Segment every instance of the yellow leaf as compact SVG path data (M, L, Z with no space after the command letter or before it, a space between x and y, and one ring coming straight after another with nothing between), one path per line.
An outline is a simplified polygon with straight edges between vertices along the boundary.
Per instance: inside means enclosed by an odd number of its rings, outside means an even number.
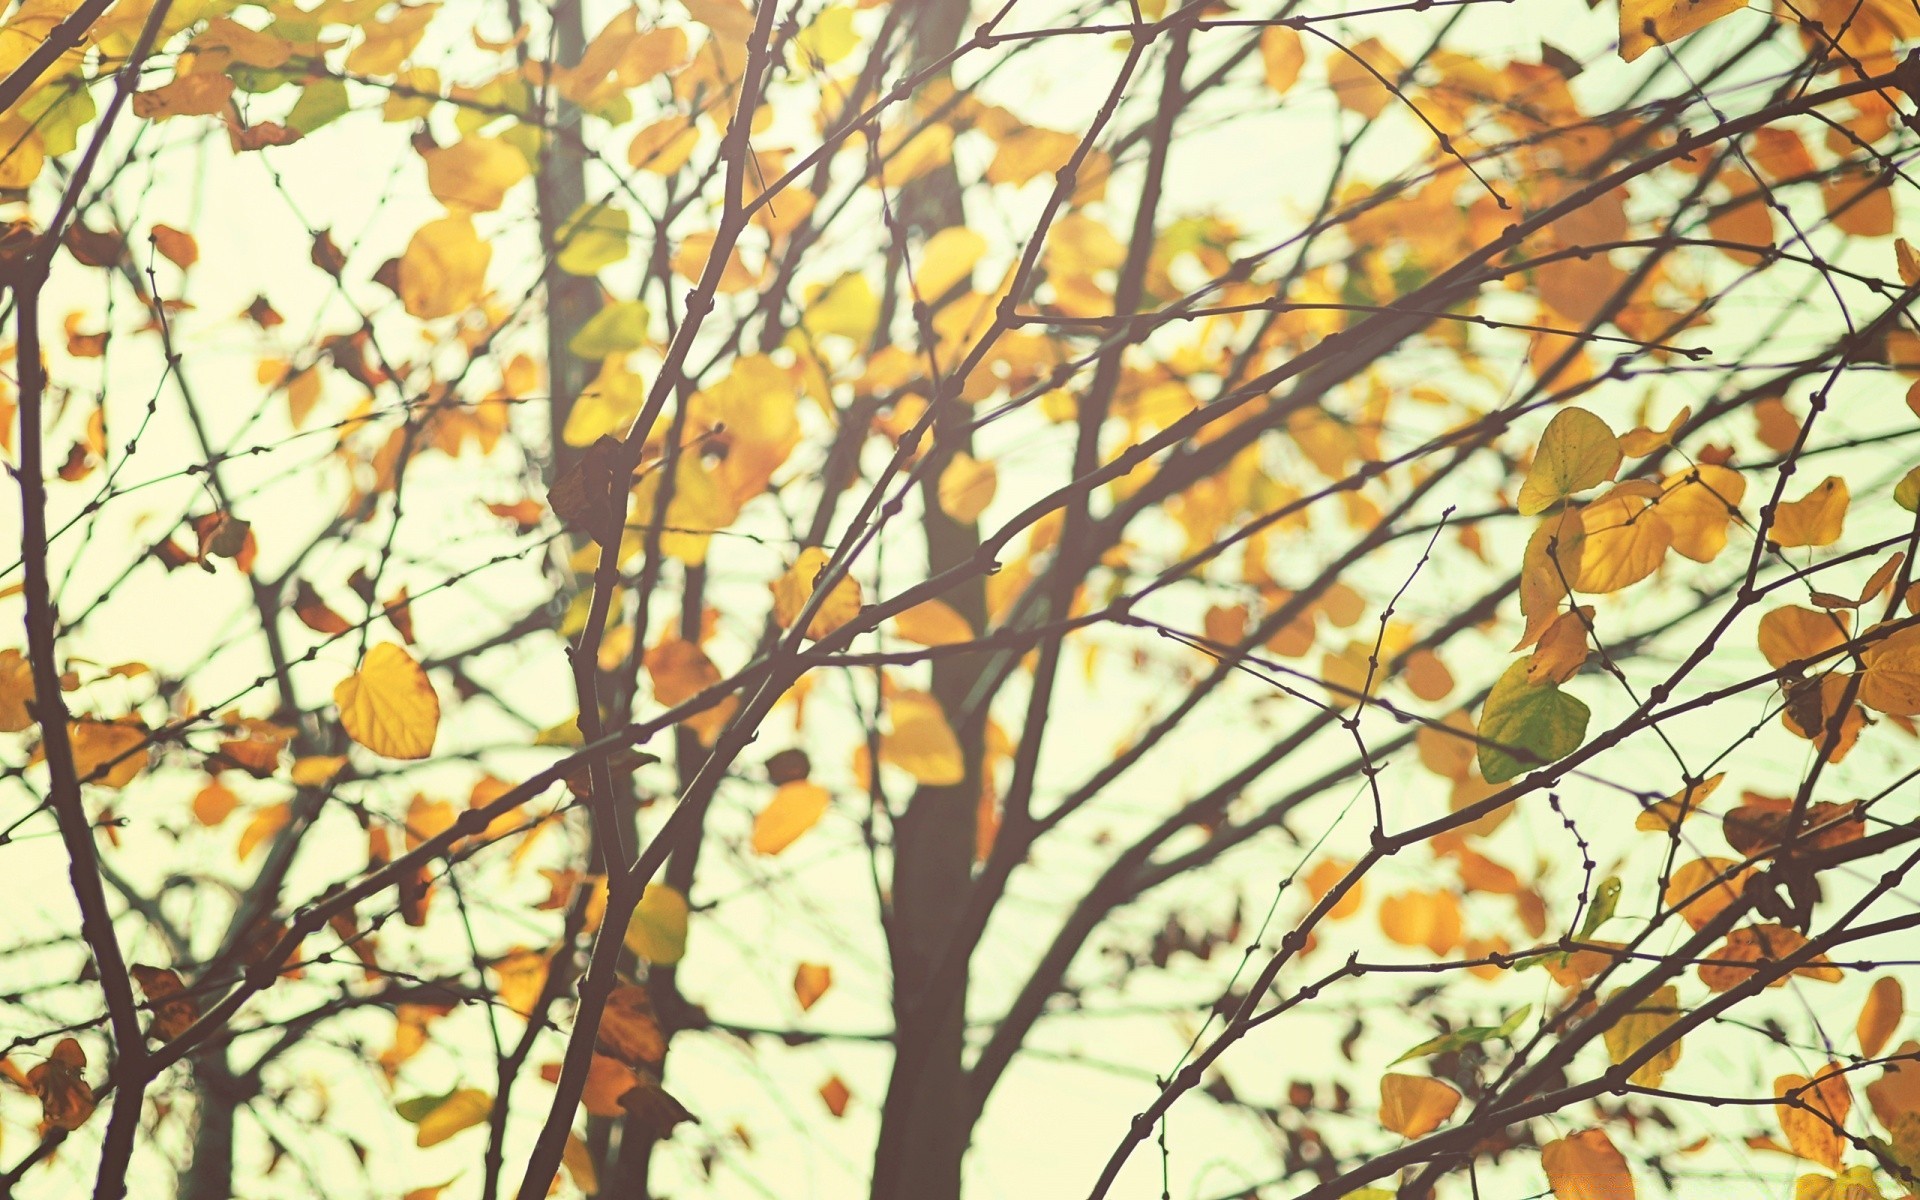
M1379 910L1379 922L1383 933L1392 941L1406 946L1424 946L1436 956L1445 955L1459 944L1462 931L1462 916L1457 898L1448 891L1406 892L1384 898Z
M1433 1131L1450 1118L1462 1099L1462 1094L1446 1082L1429 1077L1387 1073L1381 1079L1380 1123L1387 1129L1409 1139L1420 1138Z
M888 706L892 729L881 737L879 756L881 760L905 771L921 783L930 786L945 786L959 783L965 776L964 758L957 740L948 724L937 700L926 692L902 691L893 696Z
M815 586L830 557L823 548L809 547L801 552L797 559L772 586L776 622L783 629L790 629L799 618L814 593ZM863 604L860 585L849 576L844 576L832 586L812 616L806 630L806 636L816 640L825 638L858 616Z
M685 896L676 889L665 884L648 884L631 917L624 939L626 947L637 956L655 965L670 966L678 962L684 954L687 940L689 907Z
M641 377L628 369L619 358L607 358L594 380L578 396L569 411L562 438L569 446L584 447L592 445L603 436L624 434L644 405L647 386Z
M685 165L698 143L698 130L686 116L673 115L642 128L634 137L629 147L628 157L631 167L663 176L671 175Z
M1560 411L1547 426L1518 499L1518 511L1523 515L1536 515L1572 495L1612 479L1622 460L1619 440L1603 420L1582 408L1572 407Z
M588 202L575 211L562 225L557 235L559 246L554 261L561 271L577 276L590 276L625 259L630 251L630 218L626 210L612 204Z
M830 965L802 962L797 967L793 986L796 998L802 1010L809 1010L831 988L833 975Z
M863 344L872 337L880 316L879 298L865 275L859 272L851 272L817 292L811 297L801 319L802 327L814 335L837 334Z
M859 37L854 28L854 9L848 6L836 5L823 9L810 25L794 38L794 47L802 63L830 65L847 57L859 43Z
M256 848L286 827L291 821L291 807L285 803L278 803L259 810L240 835L236 850L236 856L241 862L250 857Z
M1851 1108L1851 1098L1847 1083L1836 1067L1830 1066L1815 1083L1798 1074L1783 1075L1774 1080L1774 1093L1783 1100L1775 1106L1776 1116L1793 1154L1838 1171L1848 1145L1844 1132L1845 1122Z
M389 93L382 106L382 120L389 123L419 121L429 116L441 91L441 81L437 69L429 67L411 67L397 73L394 80L395 86Z
M1535 644L1558 616L1560 602L1567 594L1567 585L1578 573L1584 538L1580 514L1563 512L1546 517L1531 535L1523 555L1519 588L1521 608L1527 626L1515 650Z
M1583 536L1578 571L1573 580L1576 590L1602 594L1618 591L1651 575L1660 565L1672 543L1672 531L1663 514L1645 496L1623 488L1616 489L1579 511Z
M133 97L132 106L135 115L144 119L161 120L177 115L217 115L225 110L234 90L234 81L223 74L197 73L179 76L169 83L158 88L138 93Z
M1855 1165L1845 1169L1832 1176L1811 1173L1798 1177L1795 1182L1794 1200L1885 1200L1874 1178L1874 1168L1864 1165ZM1897 1161L1911 1161L1907 1155L1902 1154L1896 1137L1894 1155Z
M389 75L397 71L423 38L427 25L437 10L438 3L404 8L388 21L368 21L361 26L365 38L347 55L346 66L350 72L369 75Z
M577 357L589 360L605 360L639 349L647 344L650 315L647 306L637 299L612 303L604 307L584 324L569 340L568 347ZM624 423L615 432L624 433Z
M1721 784L1726 774L1721 772L1683 789L1639 814L1635 822L1636 829L1643 831L1667 832L1693 815Z
M28 729L34 722L29 707L35 695L30 661L18 649L0 650L0 733L13 733Z
M1667 43L1698 30L1725 16L1748 7L1747 0L1620 0L1619 53L1625 61L1633 61L1655 45Z
M1611 1061L1617 1065L1626 1061L1649 1043L1661 1038L1683 1015L1679 1008L1678 991L1673 985L1660 988L1639 1002L1605 1031L1604 1038ZM1645 1087L1658 1087L1665 1074L1680 1058L1683 1046L1676 1037L1642 1063L1628 1079L1632 1084Z
M777 855L820 821L830 807L831 795L825 788L806 780L796 780L780 785L768 803L755 818L751 842L755 854Z
M426 673L400 645L383 642L369 650L359 671L342 681L333 692L343 728L352 740L379 755L400 759L424 759L432 752L440 714L439 700Z
M1874 982L1857 1021L1856 1029L1861 1055L1870 1058L1878 1056L1904 1019L1904 993L1900 981L1895 976L1883 976Z
M450 208L476 212L498 210L507 191L529 175L527 159L502 139L475 135L464 138L448 147L430 149L424 152L429 190L439 200Z
M1023 184L1043 174L1054 173L1065 167L1072 157L1081 140L1081 134L1029 126L1020 126L1001 133L995 155L984 174L989 183Z
M549 961L547 954L517 946L494 963L493 967L497 980L496 995L507 1008L523 1016L531 1016L548 977Z
M958 284L970 281L974 267L987 249L986 237L961 225L940 230L928 240L921 253L914 275L914 286L922 299L931 302L943 296Z
M1656 508L1671 529L1673 549L1688 558L1700 562L1712 561L1727 544L1726 530L1730 521L1739 515L1739 504L1744 495L1747 481L1739 473L1723 466L1703 464L1666 476Z
M478 302L485 290L485 279L493 247L478 236L468 215L454 214L428 223L415 232L400 260L398 272L399 293L407 312L420 319L431 319L463 312Z
M1542 1148L1541 1162L1556 1200L1635 1200L1635 1184L1625 1159L1602 1129L1589 1129L1549 1143Z
M69 723L68 731L76 775L80 781L117 789L132 781L149 763L149 751L144 747L149 734L145 726L136 716L110 722L91 718L79 718Z
M1395 83L1405 70L1404 64L1377 39L1370 38L1349 46L1343 46L1328 58L1327 71L1329 85L1339 105L1370 120L1378 118L1393 101L1393 94L1380 81L1380 77Z
M1791 662L1816 659L1844 643L1850 635L1850 615L1844 612L1811 609L1798 606L1786 606L1768 611L1762 616L1758 629L1759 649L1775 669L1786 667Z
M1838 476L1831 476L1797 500L1782 502L1776 509L1773 523L1768 532L1768 539L1782 548L1830 545L1840 538L1851 495L1845 480Z
M445 1141L460 1132L485 1122L491 1113L492 1099L488 1093L472 1088L457 1089L419 1121L415 1144L424 1149Z
M1283 94L1290 90L1298 79L1305 61L1304 49L1299 34L1288 26L1275 25L1268 28L1261 37L1260 52L1267 86L1276 93Z
M1893 716L1912 716L1920 713L1920 627L1911 627L1874 642L1861 654L1865 667L1859 691L1859 701L1868 707Z
M349 762L346 756L326 755L322 756L307 756L296 759L289 770L290 779L297 787L316 788L326 786Z
M1645 425L1639 426L1619 438L1619 446L1626 456L1643 457L1671 444L1674 438L1691 417L1691 407L1684 407L1677 413L1664 430L1656 431Z
M964 618L950 606L937 599L929 599L903 611L892 618L895 632L902 639L929 647L971 641L976 633Z
M1594 618L1593 606L1582 606L1579 610L1566 612L1557 617L1542 636L1528 662L1527 678L1529 683L1550 682L1556 684L1567 682L1589 658L1588 623Z
M940 508L961 525L975 522L992 500L997 488L997 467L990 461L978 460L963 452L957 452L942 472L938 484L938 497Z

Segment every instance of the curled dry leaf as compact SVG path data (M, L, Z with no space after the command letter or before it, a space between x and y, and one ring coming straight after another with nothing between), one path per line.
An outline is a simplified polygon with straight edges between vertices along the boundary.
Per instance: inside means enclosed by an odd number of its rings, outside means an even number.
M29 1085L42 1102L43 1123L46 1127L70 1130L78 1129L91 1115L95 1107L95 1096L82 1075L87 1061L84 1051L76 1039L67 1036L57 1044L47 1060L32 1067L26 1077Z

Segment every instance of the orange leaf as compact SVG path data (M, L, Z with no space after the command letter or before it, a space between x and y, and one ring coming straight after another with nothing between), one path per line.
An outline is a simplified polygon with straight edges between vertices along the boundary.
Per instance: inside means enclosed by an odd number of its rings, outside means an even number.
M1549 1143L1542 1148L1541 1161L1556 1200L1634 1200L1636 1193L1633 1179L1625 1159L1602 1129L1589 1129Z
M796 998L802 1010L809 1010L832 986L832 970L829 965L803 962L796 969L793 986Z
M1745 983L1756 975L1760 967L1745 965L1781 961L1794 955L1805 947L1806 939L1799 933L1778 924L1769 923L1736 929L1699 969L1700 980L1713 992L1724 992ZM1838 982L1844 975L1823 955L1814 955L1808 962L1770 980L1768 987L1783 987L1789 973L1827 982Z
M1856 1031L1861 1053L1868 1058L1877 1056L1897 1030L1904 1018L1904 993L1900 982L1895 976L1883 976L1874 982L1857 1021Z
M1409 1139L1420 1138L1431 1132L1449 1119L1461 1101L1462 1093L1443 1081L1423 1076L1388 1074L1381 1078L1380 1122L1384 1127Z
M820 1086L819 1093L830 1113L836 1118L843 1117L851 1098L851 1091L836 1073Z

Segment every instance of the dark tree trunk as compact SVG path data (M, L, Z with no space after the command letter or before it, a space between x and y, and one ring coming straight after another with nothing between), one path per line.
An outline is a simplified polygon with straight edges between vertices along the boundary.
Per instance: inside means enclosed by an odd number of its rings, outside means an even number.
M192 1158L178 1181L178 1200L232 1200L235 1120L241 1093L223 1058L214 1050L193 1058L196 1108Z
M964 1003L945 1003L930 994L931 978L952 948L973 866L984 741L984 704L970 717L965 710L987 656L959 656L935 661L932 690L961 745L967 770L958 785L918 788L894 826L892 961L894 979L895 1063L884 1104L872 1183L873 1200L957 1200L970 1127L964 1116ZM980 543L976 524L955 522L938 507L937 483L944 461L971 447L962 411L937 416L923 495L930 575L970 560ZM922 237L965 222L959 179L950 163L904 187L898 209L902 223ZM955 49L968 14L968 5L954 0L918 0L911 14L912 66L916 71ZM944 597L976 630L985 627L985 580L976 577ZM966 972L947 977L965 996Z

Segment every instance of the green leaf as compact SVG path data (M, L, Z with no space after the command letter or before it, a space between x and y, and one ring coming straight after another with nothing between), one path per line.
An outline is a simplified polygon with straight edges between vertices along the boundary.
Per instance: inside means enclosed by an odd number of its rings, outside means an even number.
M526 161L531 170L539 170L541 166L541 149L544 132L537 126L524 123L516 123L499 132L498 137L518 151Z
M646 344L649 315L646 305L642 301L634 300L611 304L598 311L569 341L569 350L580 359L599 360L638 349Z
M41 134L45 153L50 157L67 154L76 148L78 131L92 121L96 113L95 100L77 75L68 80L39 88L20 103L19 116Z
M664 884L649 884L632 915L624 939L626 947L636 955L655 965L668 966L678 962L685 953L689 907L686 898L678 890Z
M1908 471L1896 487L1894 493L1894 499L1904 509L1910 512L1920 511L1920 466Z
M1530 1014L1532 1005L1528 1004L1507 1015L1497 1026L1468 1026L1436 1037L1414 1047L1395 1060L1390 1066L1425 1056L1456 1051L1491 1040L1508 1038L1515 1032Z
M1577 934L1578 941L1589 937L1614 914L1622 889L1622 883L1618 876L1609 876L1599 886Z
M480 1124L490 1116L492 1097L479 1089L463 1088L450 1093L445 1100L419 1121L415 1144L423 1149L444 1141L464 1130Z
M555 262L563 272L578 276L590 276L626 258L630 249L629 235L630 223L626 210L607 204L596 204L589 202L570 216L559 231Z
M322 78L311 83L303 90L284 123L287 127L303 134L310 134L330 123L347 112L349 106L346 86L342 80Z
M1550 682L1529 683L1527 658L1516 660L1489 692L1479 724L1478 760L1483 777L1490 783L1504 783L1533 768L1563 758L1581 746L1591 712L1585 704Z
M1571 495L1611 479L1621 463L1622 453L1616 436L1602 419L1583 409L1572 407L1563 410L1548 424L1516 504L1520 515L1538 515Z
M454 1089L445 1093L434 1095L422 1095L395 1103L395 1111L404 1120L412 1124L418 1124L427 1116L453 1096L458 1089Z

